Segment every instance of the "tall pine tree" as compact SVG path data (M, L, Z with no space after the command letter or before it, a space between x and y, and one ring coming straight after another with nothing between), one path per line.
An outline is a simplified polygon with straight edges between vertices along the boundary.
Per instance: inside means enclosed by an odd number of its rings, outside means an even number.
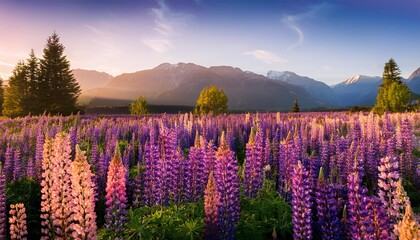
M64 54L64 46L59 42L59 37L55 32L48 39L45 47L43 51L43 59L40 60L40 75L35 88L34 89L34 96L36 97L38 105L38 109L37 113L41 114L44 110L52 114L61 114L68 115L76 110L77 99L80 94L80 86L76 81L71 71L69 62Z
M37 101L37 96L34 95L37 91L40 72L39 65L39 61L36 57L33 49L32 49L27 60L26 65L26 77L28 84L28 89L29 95L28 93L27 101L23 103L25 105L28 112L34 114L39 113Z
M385 111L394 112L400 112L408 110L409 106L409 102L411 98L411 92L407 86L407 85L402 82L401 77L401 73L399 68L394 59L391 58L385 65L383 75L383 81L379 89L377 97L377 101L373 109L375 113L383 114Z
M26 106L23 104L27 101L28 93L28 83L26 77L26 66L24 62L20 61L16 66L13 71L12 75L9 79L8 85L5 90L3 106L3 115L10 117L15 117L22 116L26 114Z

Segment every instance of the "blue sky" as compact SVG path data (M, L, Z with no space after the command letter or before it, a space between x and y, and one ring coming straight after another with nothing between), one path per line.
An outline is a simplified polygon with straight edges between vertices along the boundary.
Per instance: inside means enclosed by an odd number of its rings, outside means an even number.
M107 72L113 75L152 68L164 62L192 62L203 66L228 65L265 75L268 70L291 71L331 84L340 82L353 75L381 75L384 63L392 56L400 67L403 77L407 77L420 66L420 0L259 0L141 0L76 0L72 1L48 0L1 0L0 5L0 76L7 78L18 60L27 58L31 47L40 58L47 38L53 31L57 32L66 48L65 52L73 68L92 69Z

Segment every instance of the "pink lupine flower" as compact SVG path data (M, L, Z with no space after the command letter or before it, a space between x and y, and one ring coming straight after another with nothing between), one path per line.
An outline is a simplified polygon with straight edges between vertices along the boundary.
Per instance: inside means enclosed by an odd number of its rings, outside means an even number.
M73 231L73 237L76 239L97 239L96 234L97 230L96 223L96 218L94 196L94 189L93 176L84 151L81 151L78 145L76 147L75 160L71 164L71 177L73 201L74 206L73 207L74 214L73 216L74 222L72 226Z
M9 219L10 227L10 237L12 240L16 239L17 240L27 240L26 235L28 234L27 230L26 219L26 210L23 203L18 203L16 204L11 204L9 213L10 215Z
M42 239L48 239L52 238L59 239L66 239L70 238L72 230L71 228L73 217L73 209L70 168L71 162L71 156L70 139L68 134L58 133L53 140L46 139L44 147L42 167L43 169L41 186L42 188L41 195L41 219L43 219L41 223L43 229L41 230L43 235Z
M105 202L106 206L105 227L109 229L116 233L121 233L124 229L124 225L127 218L127 212L126 205L127 207L126 184L126 170L122 162L120 152L117 144L117 148L115 150L115 154L109 166L107 178L106 193L106 198Z
M217 234L219 231L218 207L219 203L219 196L218 198L216 183L212 171L209 176L207 186L205 190L204 196L205 218L204 220L205 224L205 233L206 239L217 239Z

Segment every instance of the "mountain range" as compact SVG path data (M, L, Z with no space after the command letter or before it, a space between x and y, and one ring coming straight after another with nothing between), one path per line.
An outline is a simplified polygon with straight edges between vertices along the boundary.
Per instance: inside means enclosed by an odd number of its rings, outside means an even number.
M82 90L81 102L93 106L113 106L126 105L140 96L145 96L150 104L159 105L177 105L194 106L202 88L213 84L224 90L229 99L228 108L232 110L253 111L286 111L292 108L294 99L298 99L301 109L308 109L334 107L347 107L359 105L374 105L379 85L382 81L381 77L374 77L359 75L353 76L338 84L329 86L320 81L291 72L269 71L266 76L228 66L221 66L205 67L191 63L181 63L175 64L163 63L155 68L131 73L125 73L115 77L105 73L79 69L73 70L74 76L81 86ZM402 79L411 88L413 92L420 93L420 67L407 79Z

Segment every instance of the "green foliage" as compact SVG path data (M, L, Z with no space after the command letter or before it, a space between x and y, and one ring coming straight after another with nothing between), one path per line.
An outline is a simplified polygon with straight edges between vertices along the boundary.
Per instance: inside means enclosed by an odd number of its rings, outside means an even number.
M295 98L293 108L292 107L292 112L296 112L294 113L300 112L300 108L298 102L297 98L296 100Z
M148 104L147 100L144 96L140 96L138 99L129 105L130 113L130 114L135 115L144 115L148 113L149 112L148 108Z
M10 204L23 203L26 209L27 218L28 236L34 239L39 239L41 235L40 229L41 227L40 211L41 205L41 188L39 184L35 182L35 180L28 178L22 178L15 182L8 182L6 188L6 200L8 208Z
M34 90L34 96L38 101L37 111L35 113L40 114L45 111L52 114L61 114L68 115L76 110L77 99L80 94L80 87L78 83L75 79L70 69L70 64L65 55L64 54L64 47L60 42L59 37L55 32L47 39L47 43L43 51L43 59L40 60L40 75L35 85L37 86Z
M391 59L385 64L383 76L383 81L379 89L377 97L377 101L373 109L374 113L382 114L386 111L393 112L401 112L409 110L409 103L411 99L411 92L409 88L401 80L400 71L397 65L393 59Z
M257 198L251 198L241 197L241 214L240 221L237 226L237 239L274 239L273 235L277 236L277 239L292 239L292 215L291 208L280 194L275 190L273 181L265 180L263 186L258 193Z
M26 101L28 94L28 85L26 77L26 73L27 69L24 62L20 61L16 66L13 71L12 75L9 79L9 84L6 88L4 99L3 108L3 115L10 117L16 117L25 115L26 110L24 104Z
M5 92L3 107L3 115L10 117L14 117L23 116L29 114L41 114L45 112L53 114L61 114L68 115L78 110L76 105L78 97L80 94L80 86L76 81L71 71L69 62L64 54L64 47L59 41L59 36L55 33L48 38L44 51L43 59L38 60L32 50L26 62L22 61L18 62L9 81L9 85Z
M129 210L129 220L127 223L122 239L188 239L192 240L197 239L202 239L204 230L204 223L203 219L204 211L204 205L202 201L198 203L190 203L177 206L173 204L169 206L152 206L154 207L143 206L139 208ZM99 234L99 239L114 239L114 233L102 228Z
M213 86L203 88L196 103L195 113L200 114L210 114L214 116L225 113L227 113L227 110L228 98L224 91L220 89L220 91L215 85L211 85Z

